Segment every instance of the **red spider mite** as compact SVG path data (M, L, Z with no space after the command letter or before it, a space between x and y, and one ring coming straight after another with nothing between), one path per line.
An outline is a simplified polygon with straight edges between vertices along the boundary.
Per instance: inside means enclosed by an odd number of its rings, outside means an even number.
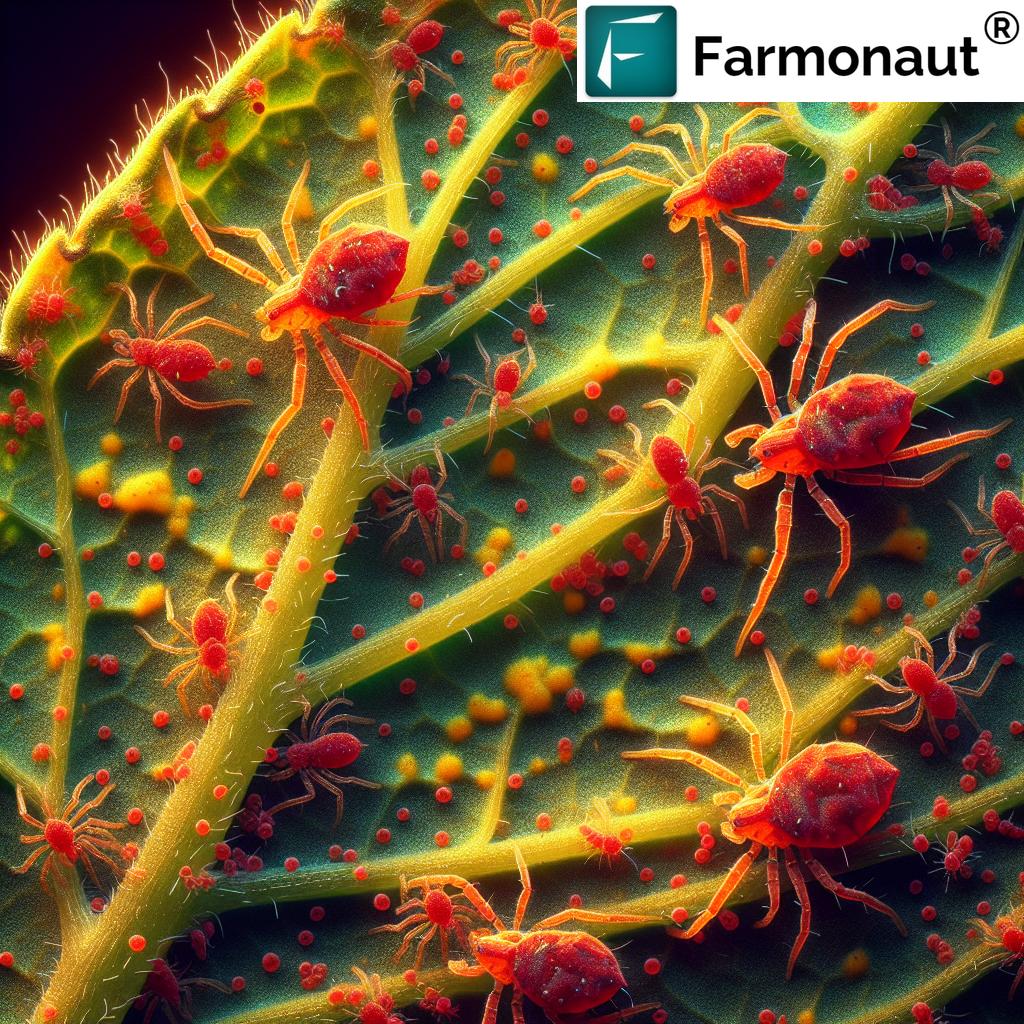
M454 935L456 941L463 950L469 949L468 929L478 913L462 894L452 897L441 888L425 883L408 883L404 875L400 879L401 904L394 912L403 920L372 929L370 934L389 933L406 933L394 957L395 962L400 962L410 948L413 941L418 938L414 966L416 971L421 970L428 944L438 935L442 962L446 964L449 958L450 935ZM409 897L409 888L420 888L423 896Z
M492 367L492 358L483 346L479 337L475 336L476 345L483 361L483 381L465 374L454 374L451 379L469 382L474 388L463 415L470 416L478 397L490 395L488 437L484 452L488 452L492 446L499 411L513 410L526 415L515 403L514 398L519 389L529 378L537 367L537 360L533 349L528 340L524 343L527 360L526 368L520 367L518 351L497 358L497 364Z
M643 577L645 581L651 576L670 542L674 523L684 540L684 553L673 579L673 589L678 588L692 557L694 540L686 521L696 522L705 513L713 520L723 559L728 559L728 548L724 526L713 496L736 504L745 529L749 527L745 505L741 499L717 485L700 483L704 474L722 464L737 465L726 458L718 458L707 461L713 442L707 438L703 451L691 468L688 459L695 443L696 425L687 415L666 400L660 399L646 404L645 408L660 406L684 417L688 424L684 446L665 435L655 435L650 446L650 460L665 490L664 495L643 506L623 514L632 516L655 510L667 503L660 542L649 562ZM633 456L625 456L612 450L598 448L597 455L613 460L616 468L632 474L643 465L642 434L635 424L626 423L633 439Z
M40 359L40 354L48 349L47 341L42 337L35 338L24 338L15 355L14 360L18 373L34 376L34 370Z
M302 795L287 799L272 807L267 813L273 816L286 809L307 803L315 798L315 784L336 796L335 828L340 821L345 807L342 785L355 785L370 789L379 789L381 785L358 777L338 774L338 769L347 768L355 762L366 745L351 733L330 731L337 725L347 724L370 725L374 720L335 712L341 706L351 706L352 702L342 697L335 697L322 705L313 716L310 702L303 697L303 712L298 732L290 729L284 734L290 742L281 753L286 763L285 767L270 773L268 777L271 782L283 782L297 775L306 790Z
M184 626L176 617L169 588L165 593L166 620L186 642L185 647L160 642L139 625L135 629L154 649L174 655L182 660L180 664L169 672L163 682L164 688L177 679L176 690L180 704L186 715L191 714L188 698L188 687L194 676L199 675L205 692L212 698L217 694L215 683L222 688L230 678L232 663L237 656L236 648L246 636L237 632L238 608L233 586L238 578L237 573L230 577L225 587L227 610L216 599L208 598L201 601L193 613L190 627Z
M984 479L980 478L979 485L977 508L981 516L993 524L991 528L976 528L959 508L950 501L950 506L957 514L971 536L986 538L976 547L979 552L989 549L984 561L983 568L977 579L977 588L981 588L994 561L999 554L1007 549L1014 553L1024 553L1024 503L1018 495L1008 490L1000 490L993 497L990 511L986 510L986 497Z
M942 123L946 154L945 158L939 153L926 149L918 149L918 155L930 160L926 171L929 184L911 186L911 191L928 191L940 188L946 209L945 233L950 228L954 215L954 198L977 212L983 212L981 207L974 199L997 200L1001 197L995 192L980 193L979 190L989 185L993 179L993 171L984 161L967 159L976 154L999 154L999 149L979 144L996 126L993 122L955 148L949 123L944 118ZM974 198L968 197L965 192L977 193Z
M632 830L624 829L617 832L614 827L611 812L606 800L602 798L594 798L587 813L585 822L579 826L579 831L586 843L594 849L599 857L599 861L607 860L610 866L623 856L629 859L627 843L632 839Z
M904 723L896 723L881 719L881 724L897 732L908 732L917 726L924 716L939 749L945 751L946 747L936 722L953 720L960 710L980 733L980 727L964 701L964 697L980 698L985 694L1002 664L1001 659L996 659L983 682L975 689L953 684L972 675L981 656L992 644L987 642L975 650L963 671L951 673L950 669L958 656L957 639L963 627L962 619L949 630L947 641L947 656L936 669L933 647L924 635L911 626L904 626L904 632L913 639L914 655L903 658L898 662L904 685L894 685L871 672L865 677L888 692L900 695L904 699L892 706L880 706L852 712L855 718L894 715L916 704L914 715Z
M442 42L445 27L433 19L418 23L407 35L404 41L393 41L385 44L378 49L378 55L388 54L393 66L402 75L410 73L425 87L427 70L450 84L454 86L454 80L450 75L434 64L424 59L422 55L433 50Z
M69 300L69 296L74 293L75 288L63 288L59 277L54 277L48 288L43 286L34 290L30 297L27 313L27 320L35 322L41 321L53 326L64 316L75 316L81 312L80 308Z
M527 81L540 61L550 53L559 52L564 59L572 56L576 50L577 31L575 26L565 24L576 15L576 7L559 10L562 0L525 0L530 20L519 17L513 19L509 16L520 12L500 12L499 20L515 38L497 47L495 58L497 73L494 77L495 86L502 89L511 89Z
M391 549L398 539L406 533L414 521L419 524L430 557L435 562L443 559L445 551L443 532L445 514L460 524L460 546L465 548L468 535L468 523L451 505L452 495L443 491L447 478L447 468L439 447L435 446L434 452L438 470L437 482L432 482L430 469L423 464L413 469L408 483L390 474L390 485L392 490L398 489L401 493L397 497L389 499L388 509L381 517L385 520L403 516L402 524L389 539L384 548L385 552Z
M163 403L162 386L180 405L197 410L211 410L252 405L248 399L231 399L215 401L200 401L183 394L176 382L190 383L203 380L217 367L217 360L206 346L186 336L203 328L216 328L246 338L245 332L211 316L201 316L171 330L178 319L210 301L214 295L206 295L173 311L159 328L155 327L154 312L156 298L164 279L160 278L147 299L145 326L140 319L135 293L121 282L112 282L108 287L127 296L133 329L137 332L134 338L122 329L111 329L108 334L119 357L111 360L96 370L86 389L94 387L100 379L116 368L129 368L133 371L124 382L113 423L119 422L132 387L145 373L154 402L155 437L161 442L161 423Z
M706 219L710 221L737 246L744 293L749 296L749 268L746 242L734 229L722 222L724 217L745 225L802 232L818 230L818 225L787 223L774 218L735 214L735 210L757 204L771 196L782 182L788 154L768 143L742 143L730 149L732 135L758 117L782 117L778 111L767 107L758 107L746 113L723 132L720 154L709 160L710 121L698 104L695 110L702 124L700 153L696 149L688 129L680 123L662 124L645 133L645 138L668 132L680 135L690 158L692 171L666 146L633 141L602 163L607 166L634 152L647 153L662 157L673 172L671 176L658 175L631 165L625 165L594 175L567 200L573 203L599 185L623 176L631 177L672 190L664 205L671 232L681 232L692 220L696 221L700 246L704 281L699 320L701 326L706 324L714 277L713 261Z
M888 916L904 936L907 930L899 916L889 907L869 894L841 885L811 853L812 849L840 849L863 838L888 811L900 772L895 766L862 745L846 742L813 743L790 758L794 716L792 701L774 656L765 648L770 673L784 710L778 767L769 778L764 771L762 735L747 715L738 708L692 696L680 697L682 703L731 718L749 735L751 756L758 782L752 785L724 765L704 755L686 749L664 748L624 752L625 759L684 761L735 788L712 797L717 806L727 806L727 821L721 825L722 835L738 845L750 840L750 848L736 861L707 907L685 930L670 929L671 934L688 939L698 934L714 919L765 847L769 850L767 875L770 904L768 912L753 927L766 927L780 910L779 849L783 849L786 869L801 908L800 930L791 952L786 975L789 979L810 931L811 906L806 883L796 852L816 880L839 898L859 902Z
M187 200L170 151L164 147L164 158L179 209L207 257L271 293L270 298L253 313L264 326L260 336L271 342L287 332L292 338L295 361L291 400L271 426L239 493L244 498L281 433L303 406L307 375L307 351L303 333L309 333L331 376L352 410L365 450L369 450L369 427L348 379L324 338L320 328L327 327L342 343L374 359L398 375L408 393L412 387L411 373L397 360L374 345L334 328L332 319L374 327L405 327L409 323L367 316L371 311L416 297L444 292L445 286L424 286L396 294L405 273L409 241L385 229L354 223L331 235L332 227L353 209L376 199L398 184L386 185L343 201L320 222L318 239L305 262L301 259L292 220L311 168L306 160L281 216L281 228L295 273L288 272L278 251L261 228L204 227ZM215 246L208 231L256 240L281 280L280 284L247 262Z
M100 886L94 861L100 861L119 880L126 870L111 854L124 859L124 847L116 839L112 832L124 828L125 824L95 817L90 813L99 807L116 787L116 783L109 783L92 799L82 802L83 791L95 780L95 774L89 774L78 783L62 812L58 815L45 803L41 805L43 820L38 819L28 812L24 794L20 786L15 787L18 813L22 820L37 832L19 837L22 844L36 847L23 863L10 869L15 874L25 874L42 858L40 881L44 888L55 856L60 864L72 867L80 861L95 885Z
M1000 915L993 924L977 918L972 922L979 935L980 942L993 951L993 955L1002 959L1004 966L1011 967L1019 963L1008 994L1008 1000L1012 1000L1024 977L1024 903L1020 903L1007 914Z
M841 534L841 560L826 593L831 598L851 563L850 523L818 484L815 473L848 485L917 489L932 483L968 454L957 455L919 478L873 473L849 472L914 458L995 435L1012 421L1008 419L991 428L970 430L899 449L911 425L917 392L885 375L855 373L826 385L834 358L850 336L888 311L920 312L932 304L914 305L884 299L837 330L827 342L808 399L801 404L798 396L813 341L816 302L810 300L804 320L802 340L793 362L788 393L789 415L781 415L770 373L730 323L719 317L715 320L756 375L772 422L771 427L755 424L733 430L724 438L730 447L751 438L750 455L761 464L756 470L736 477L735 482L743 488L757 487L783 472L786 481L777 503L774 552L756 599L736 643L737 656L767 604L787 556L792 526L794 489L798 478L803 479L809 493Z
M482 1024L495 1024L501 993L507 985L512 987L512 1013L514 1024L524 1024L523 997L538 1005L553 1024L563 1024L610 1000L626 984L615 955L604 943L585 932L561 930L560 925L573 921L597 923L647 923L653 919L644 916L598 912L571 908L552 915L523 931L522 924L532 891L528 869L519 847L514 847L522 887L510 930L473 883L453 874L428 875L414 880L410 885L458 888L490 927L473 930L468 937L472 962L450 959L447 969L460 977L480 977L488 975L495 981L484 1008ZM655 1004L647 1004L588 1019L591 1024L609 1024L654 1008Z
M404 1018L395 1009L395 1000L384 988L380 976L375 973L368 976L360 967L352 967L352 971L360 981L362 998L355 1015L361 1024L403 1024Z
M222 982L206 978L185 978L182 971L171 966L162 957L154 959L139 996L133 1001L133 1009L142 1013L141 1024L151 1024L159 1010L172 1021L182 1020L187 1022L192 1020L193 1002L193 989L204 988L231 995L233 990Z

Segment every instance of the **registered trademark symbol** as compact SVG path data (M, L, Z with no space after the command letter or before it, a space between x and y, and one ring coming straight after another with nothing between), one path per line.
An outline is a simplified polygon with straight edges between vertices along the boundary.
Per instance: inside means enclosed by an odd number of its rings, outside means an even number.
M1006 11L998 11L989 15L985 22L984 28L987 38L992 42L998 44L1006 44L1015 40L1019 32L1019 22L1015 15Z

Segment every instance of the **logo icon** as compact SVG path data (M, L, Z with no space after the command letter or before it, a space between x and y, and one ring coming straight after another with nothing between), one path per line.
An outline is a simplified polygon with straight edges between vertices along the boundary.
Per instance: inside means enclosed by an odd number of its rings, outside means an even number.
M585 87L587 95L593 98L614 97L672 97L676 90L676 9L671 6L593 5L586 8L585 21Z

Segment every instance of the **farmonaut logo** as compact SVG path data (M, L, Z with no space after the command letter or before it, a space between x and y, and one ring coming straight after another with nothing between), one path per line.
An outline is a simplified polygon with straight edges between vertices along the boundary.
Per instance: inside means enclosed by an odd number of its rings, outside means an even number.
M671 6L593 5L586 8L584 29L586 46L585 90L589 97L672 97L676 92L677 43L676 10Z

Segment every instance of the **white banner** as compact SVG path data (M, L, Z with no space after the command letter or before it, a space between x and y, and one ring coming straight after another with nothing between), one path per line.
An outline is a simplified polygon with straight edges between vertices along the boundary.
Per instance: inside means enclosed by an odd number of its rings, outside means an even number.
M1024 0L925 0L921 2L870 0L810 4L803 0L726 0L722 3L681 0L662 2L580 0L578 8L578 98L582 101L637 101L654 100L751 102L760 101L1024 101Z

